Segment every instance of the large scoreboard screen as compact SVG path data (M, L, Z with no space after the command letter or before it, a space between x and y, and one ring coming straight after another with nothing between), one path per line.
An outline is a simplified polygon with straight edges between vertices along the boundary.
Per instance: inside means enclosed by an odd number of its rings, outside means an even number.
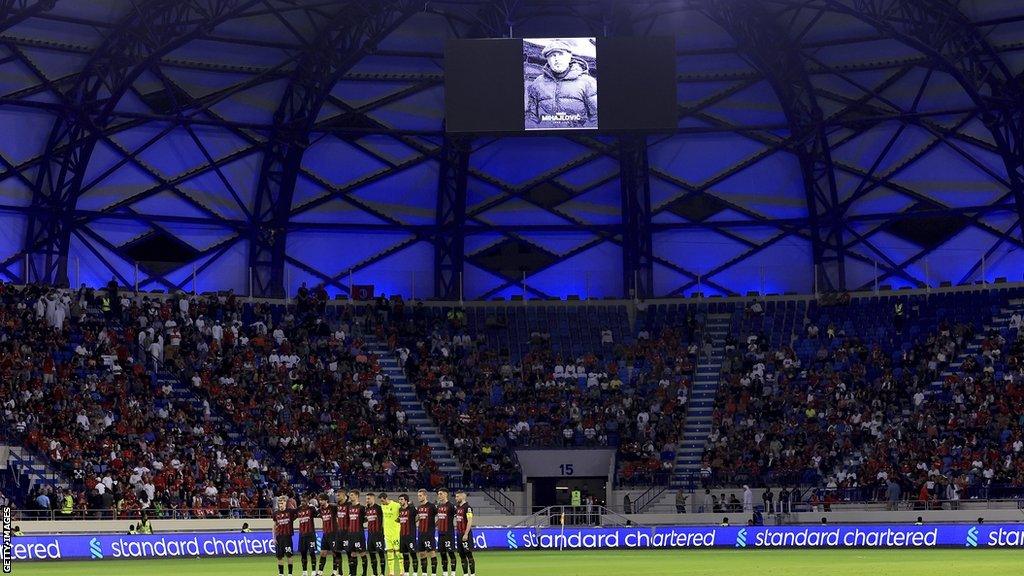
M548 38L453 40L447 43L445 53L446 130L457 133L492 132L504 133L558 131L673 131L677 123L674 39L666 37L611 37L607 38Z

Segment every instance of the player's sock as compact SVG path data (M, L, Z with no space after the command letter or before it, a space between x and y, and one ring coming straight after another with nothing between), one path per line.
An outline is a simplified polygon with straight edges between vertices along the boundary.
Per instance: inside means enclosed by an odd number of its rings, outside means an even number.
M278 573L283 576L284 572L284 567L282 564L278 564Z
M380 569L379 575L384 576L387 572L387 567L388 565L386 555L384 551L378 551L378 561Z
M350 576L354 576L357 574L358 562L358 558L350 555L348 565L349 563Z
M403 563L403 567L402 576L409 576L410 567L411 561L410 563L410 558L408 554L402 554Z
M290 575L294 574L293 573L293 564L289 563L288 566L287 573Z
M322 555L319 558L319 563L317 572L317 576L321 576L324 570L326 565L327 557Z
M438 560L436 556L430 558L431 573L435 575L436 576L438 575Z
M467 554L469 562L469 576L475 576L475 559L472 551L467 551Z
M378 571L378 560L376 554L372 553L370 555L370 561L372 568L372 572L373 576L378 576L379 572ZM365 570L365 564L364 567Z
M446 552L442 551L441 554L441 561L440 559L442 573L441 571L441 576L448 576L448 556Z
M410 555L410 560L412 569L410 574L413 576L418 576L420 569L420 558L415 554Z
M367 576L368 562L369 564L367 556L362 556L362 576Z
M303 553L301 557L302 572L302 576L307 576L308 560L306 553Z

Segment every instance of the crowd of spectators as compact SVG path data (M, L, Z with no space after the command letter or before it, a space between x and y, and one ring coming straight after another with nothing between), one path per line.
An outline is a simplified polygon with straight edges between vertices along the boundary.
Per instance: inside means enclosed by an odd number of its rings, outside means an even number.
M343 485L383 487L440 482L429 449L399 416L398 404L373 355L366 352L359 334L372 319L356 315L361 309L347 307L332 329L324 319L326 293L302 289L295 306L276 315L263 302L247 306L231 293L203 296L180 293L168 297L136 296L116 289L70 291L31 286L20 288L0 284L0 386L5 434L40 456L67 478L75 510L105 510L123 514L147 509L178 516L226 515L265 508L273 493L287 493L295 482L319 489ZM37 486L43 493L28 495L33 507L50 488ZM158 372L174 377L157 379Z
M183 514L215 508L219 497L235 491L252 498L258 488L274 480L274 474L249 447L228 444L225 430L216 425L208 411L198 412L192 404L174 395L172 387L159 383L145 368L134 344L146 340L147 326L123 321L131 318L136 306L112 293L83 290L75 293L32 286L20 289L0 284L0 378L4 430L64 474L76 509L131 511L157 507ZM37 505L50 496L43 487L43 494L33 494L29 500ZM65 507L65 493L51 503Z
M513 453L515 447L617 447L622 483L650 483L658 476L667 479L675 465L676 446L682 435L688 394L698 350L690 331L664 328L653 338L645 328L637 339L618 337L608 328L600 329L600 348L575 358L550 348L548 335L541 326L531 333L530 352L517 359L483 345L483 334L468 334L457 308L445 317L415 325L413 330L398 331L390 339L405 371L432 418L448 438L457 458L467 467L463 480L472 484L512 484L518 478Z
M409 421L370 343L382 342L395 354L426 409L448 440L468 485L510 485L518 482L515 447L617 447L620 485L664 483L673 473L695 367L711 346L697 315L658 324L645 314L633 337L602 326L593 349L577 355L553 346L543 326L532 331L526 353L517 357L488 345L488 335L471 329L459 307L440 315L395 297L363 306L328 306L325 290L300 288L293 306L244 301L231 294L136 295L116 289L72 291L0 284L0 392L3 433L43 458L68 479L68 488L59 492L41 484L26 500L41 511L96 510L178 516L236 515L267 507L272 496L297 485L319 491L343 486L387 488L445 484L429 448ZM869 334L846 334L842 324L805 318L787 342L755 329L775 313L759 304L734 311L751 329L728 337L713 420L700 472L707 485L776 485L828 504L837 498L915 500L925 506L989 493L997 485L1024 485L1024 343L1018 338L1024 318L1014 313L1007 327L982 334L979 351L954 364L975 338L976 324L942 320L911 336L903 331L921 311L898 307ZM857 302L830 302L837 318ZM488 322L484 330L505 330L500 321Z
M708 485L801 485L822 489L814 493L821 503L833 499L912 501L924 507L968 497L989 497L994 485L1024 486L1024 376L1022 346L1016 326L1005 331L991 330L982 339L980 352L957 366L952 364L976 335L971 323L938 322L932 330L921 333L909 346L902 346L904 314L902 303L891 318L878 319L879 324L891 327L882 339L869 339L846 333L832 324L819 326L809 320L791 342L772 346L763 334L754 333L728 343L722 378L700 475ZM803 359L796 349L814 351Z

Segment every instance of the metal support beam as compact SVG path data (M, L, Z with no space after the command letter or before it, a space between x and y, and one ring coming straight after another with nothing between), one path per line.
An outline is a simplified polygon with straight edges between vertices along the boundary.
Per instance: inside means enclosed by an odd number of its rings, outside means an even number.
M619 142L619 157L623 229L622 233L623 279L623 290L626 296L642 299L652 297L654 293L652 220L647 138L641 135L621 136Z
M364 56L374 50L377 44L412 14L423 7L422 1L391 0L382 2L348 2L335 12L311 44L294 71L274 117L274 127L265 150L258 183L250 232L249 262L253 275L253 291L255 296L280 297L285 293L284 276L287 242L287 228L294 191L305 151L310 145L310 135L320 110L337 81Z
M763 73L772 86L786 115L790 133L791 150L798 158L802 175L808 214L814 267L812 284L823 291L846 290L845 256L842 222L834 215L839 204L834 171L822 110L819 105L795 40L765 7L760 0L740 0L736 1L706 0L705 14L732 35L741 51L757 69Z
M0 33L27 19L50 10L55 6L57 0L2 0L0 3Z
M1006 167L1011 193L1014 199L1019 220L1024 224L1024 87L1012 74L1006 64L977 27L957 8L957 4L946 0L821 0L802 6L808 9L822 9L836 11L864 21L886 35L901 41L920 51L932 60L937 68L951 75L983 110L981 119L991 133ZM1024 226L1018 232L1024 235Z
M434 284L434 297L446 300L462 300L462 281L464 269L466 210L466 193L468 174L468 167L471 148L469 137L446 135L444 140L439 175L439 185L437 199L437 223L438 229L435 237Z
M439 168L435 223L437 230L433 237L434 249L434 297L446 300L462 300L465 257L466 217L466 194L473 140L471 136L444 133ZM483 4L474 14L462 38L502 37L514 34L520 0L492 0Z
M74 224L74 211L92 152L120 99L140 74L161 57L243 11L259 0L152 0L133 9L118 24L92 56L70 89L61 96L68 108L58 116L51 131L36 177L32 202L33 211L29 219L23 253L28 255L29 265L23 280L68 285L67 261Z

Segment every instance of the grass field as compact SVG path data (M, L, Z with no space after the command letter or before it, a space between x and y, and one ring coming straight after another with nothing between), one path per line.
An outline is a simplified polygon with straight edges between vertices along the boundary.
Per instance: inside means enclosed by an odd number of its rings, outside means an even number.
M477 573L481 576L651 576L673 575L702 576L929 576L981 574L985 576L1019 576L1024 573L1024 551L1008 549L986 550L933 550L718 550L684 551L508 552L477 553ZM165 575L188 576L274 576L278 571L272 558L227 559L132 560L85 562L15 563L13 574L28 576L142 576ZM296 560L295 575L301 575L301 567Z

